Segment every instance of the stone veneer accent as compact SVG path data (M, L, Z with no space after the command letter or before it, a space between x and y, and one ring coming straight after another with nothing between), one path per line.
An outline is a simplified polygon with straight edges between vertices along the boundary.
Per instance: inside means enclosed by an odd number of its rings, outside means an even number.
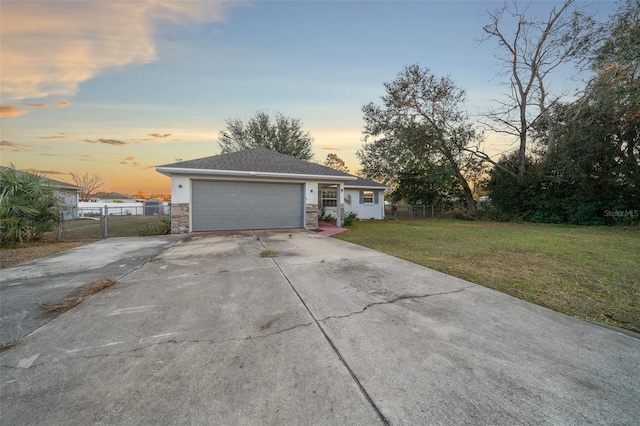
M172 203L171 208L171 234L184 234L189 233L189 203Z
M318 204L306 204L305 215L305 229L318 229Z

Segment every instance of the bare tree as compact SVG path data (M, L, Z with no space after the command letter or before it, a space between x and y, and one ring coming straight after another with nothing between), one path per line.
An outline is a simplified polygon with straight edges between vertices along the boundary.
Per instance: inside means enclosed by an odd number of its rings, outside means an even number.
M70 170L69 174L75 185L81 188L80 195L80 201L87 201L93 197L101 188L105 182L102 176L98 174L86 172L79 173L71 172Z
M517 171L508 171L514 176L522 177L526 169L528 134L536 121L543 120L547 128L544 157L553 150L555 143L555 131L550 109L559 100L561 95L551 95L549 88L551 74L560 66L575 59L580 59L588 47L593 26L593 20L581 10L572 6L575 0L565 0L561 7L552 9L546 19L528 18L530 2L521 10L516 0L505 2L502 8L488 13L491 23L483 27L486 36L483 40L496 39L499 47L496 57L503 65L502 75L508 78L506 84L509 88L505 101L497 101L498 107L486 113L489 123L485 123L491 130L515 136L519 139ZM480 157L496 165L486 154L478 153ZM513 23L514 28L504 29L505 23Z

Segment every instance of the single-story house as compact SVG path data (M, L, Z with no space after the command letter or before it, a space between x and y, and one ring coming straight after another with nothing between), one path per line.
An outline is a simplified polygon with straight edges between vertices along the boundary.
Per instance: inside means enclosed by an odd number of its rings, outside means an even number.
M298 228L317 229L320 209L332 209L339 227L345 214L353 211L361 218L383 219L384 215L383 192L388 187L318 164L305 161L264 148L256 148L242 151L157 166L157 171L170 177L172 192L171 215L172 233L183 233L218 230Z
M78 209L79 195L83 188L61 181L52 179L42 176L53 190L53 191L59 202L61 209L61 220L70 220L75 219L77 210ZM34 174L25 171L17 171L20 173ZM6 167L0 166L0 170L6 170Z

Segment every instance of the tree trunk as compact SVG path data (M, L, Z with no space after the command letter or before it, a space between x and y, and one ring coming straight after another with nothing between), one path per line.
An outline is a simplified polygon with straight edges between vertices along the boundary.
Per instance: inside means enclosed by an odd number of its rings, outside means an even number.
M467 181L457 168L455 174L458 180L463 187L468 214L474 216L476 215L476 209L475 202L472 191Z

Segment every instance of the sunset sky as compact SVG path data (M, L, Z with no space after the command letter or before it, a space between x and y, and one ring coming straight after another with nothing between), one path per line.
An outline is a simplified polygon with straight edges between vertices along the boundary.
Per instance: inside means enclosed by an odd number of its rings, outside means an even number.
M485 12L501 7L502 1L228 1L119 1L97 0L69 1L2 1L0 5L1 25L1 164L36 170L54 179L69 181L68 171L98 173L107 180L103 190L130 193L138 191L170 193L170 179L154 171L157 165L219 154L217 139L226 118L249 118L259 111L299 118L314 138L315 161L322 162L328 153L335 153L346 161L352 173L360 169L355 153L362 145L362 106L384 94L383 83L392 81L405 65L418 63L438 75L450 75L457 85L467 91L467 111L473 116L485 111L505 90L496 76L499 70L494 57L495 41L479 43L488 20ZM603 20L616 11L614 1L580 2ZM497 155L513 146L512 141L487 134L489 150ZM561 2L533 1L532 12L546 14ZM571 86L566 73L553 81L556 91Z

